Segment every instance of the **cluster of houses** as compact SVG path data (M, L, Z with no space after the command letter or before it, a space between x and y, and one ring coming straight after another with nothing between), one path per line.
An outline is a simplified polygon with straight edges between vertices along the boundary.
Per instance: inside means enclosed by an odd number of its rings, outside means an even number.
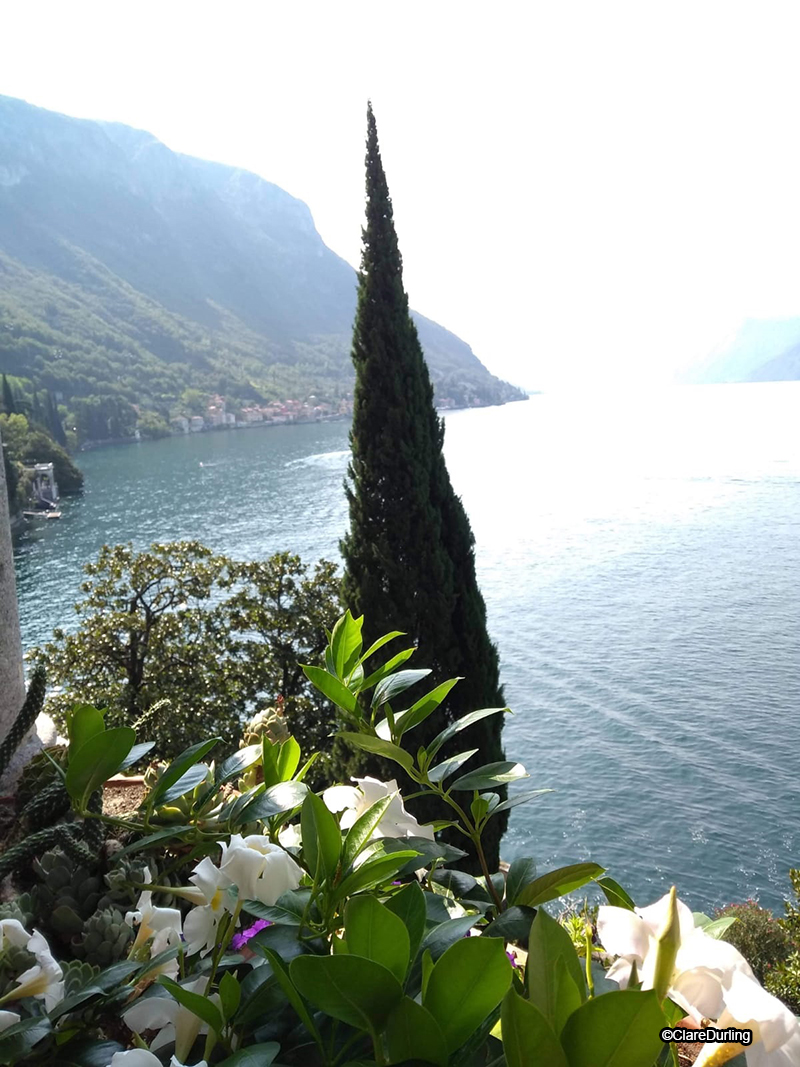
M224 428L245 428L255 425L322 421L352 414L352 399L342 399L335 404L319 401L313 395L305 401L293 400L277 401L270 404L256 405L241 408L235 413L226 411L226 401L218 395L211 398L204 415L176 416L171 421L172 430L177 433L187 433Z

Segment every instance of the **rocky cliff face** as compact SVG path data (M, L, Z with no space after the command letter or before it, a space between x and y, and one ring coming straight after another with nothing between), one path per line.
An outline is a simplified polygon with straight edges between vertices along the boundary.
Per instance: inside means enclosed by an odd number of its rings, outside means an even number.
M75 344L115 363L117 347L126 343L133 360L185 361L193 385L213 374L246 381L268 393L284 367L310 384L352 380L349 347L356 292L355 271L322 242L307 206L280 188L246 171L175 154L150 134L116 124L73 119L0 96L0 254L8 283L0 314L8 331L40 328L39 343L63 331L66 318ZM483 402L501 402L520 394L491 375L463 340L429 320L415 316L432 374L444 396L459 388ZM37 371L19 354L20 344L5 353L0 332L0 368L20 375ZM105 319L115 335L114 343L97 336L96 326L80 326L89 317ZM54 381L59 378L46 354L40 353Z

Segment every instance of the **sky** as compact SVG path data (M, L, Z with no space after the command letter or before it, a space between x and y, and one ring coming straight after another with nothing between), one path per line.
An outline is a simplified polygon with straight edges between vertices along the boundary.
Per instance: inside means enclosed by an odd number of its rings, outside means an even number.
M150 131L175 150L250 169L305 201L326 244L357 266L364 204L363 166L366 100L373 100L412 306L461 335L492 371L529 389L623 381L658 383L720 341L747 317L785 317L800 314L800 66L797 55L800 8L796 3L661 0L512 3L462 0L291 1L202 0L5 1L0 40L0 92L75 116L119 121Z

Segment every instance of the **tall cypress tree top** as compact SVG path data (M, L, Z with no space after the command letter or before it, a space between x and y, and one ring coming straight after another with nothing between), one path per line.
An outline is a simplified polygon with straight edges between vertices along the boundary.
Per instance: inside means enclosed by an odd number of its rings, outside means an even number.
M470 710L503 704L496 649L487 635L485 605L476 581L473 536L464 508L452 488L442 452L445 425L435 410L431 381L403 286L401 257L394 225L392 204L380 155L375 118L368 106L366 173L367 207L352 354L356 370L348 493L351 527L341 546L345 564L344 597L354 614L364 614L367 641L394 628L406 632L419 646L419 665L433 669L432 683L457 675L465 678L453 690L443 708L414 733L420 744L443 727L442 715L452 719ZM484 719L459 737L459 749L480 747L481 764L502 759L502 715ZM486 850L496 863L499 837ZM499 818L488 824L501 832L504 827Z
M2 397L3 407L6 414L13 414L17 411L14 397L11 385L8 380L5 373L2 376Z

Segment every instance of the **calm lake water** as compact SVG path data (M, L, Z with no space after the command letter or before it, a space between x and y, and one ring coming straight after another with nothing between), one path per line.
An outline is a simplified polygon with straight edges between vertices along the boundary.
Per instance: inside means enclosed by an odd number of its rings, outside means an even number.
M478 569L513 717L506 722L506 750L527 765L533 784L558 791L513 812L504 855L533 854L542 869L590 858L602 863L645 904L674 883L693 906L707 908L751 895L777 907L789 889L787 869L800 864L800 382L683 388L625 395L543 395L506 407L450 413L446 421L446 455L452 478L463 498L476 535ZM239 558L258 558L288 548L307 558L334 557L347 520L342 484L347 458L347 424L332 423L197 435L87 453L79 457L88 482L84 497L65 501L61 523L42 524L21 535L16 548L24 643L29 648L46 639L54 625L72 626L82 566L105 543L196 538Z

